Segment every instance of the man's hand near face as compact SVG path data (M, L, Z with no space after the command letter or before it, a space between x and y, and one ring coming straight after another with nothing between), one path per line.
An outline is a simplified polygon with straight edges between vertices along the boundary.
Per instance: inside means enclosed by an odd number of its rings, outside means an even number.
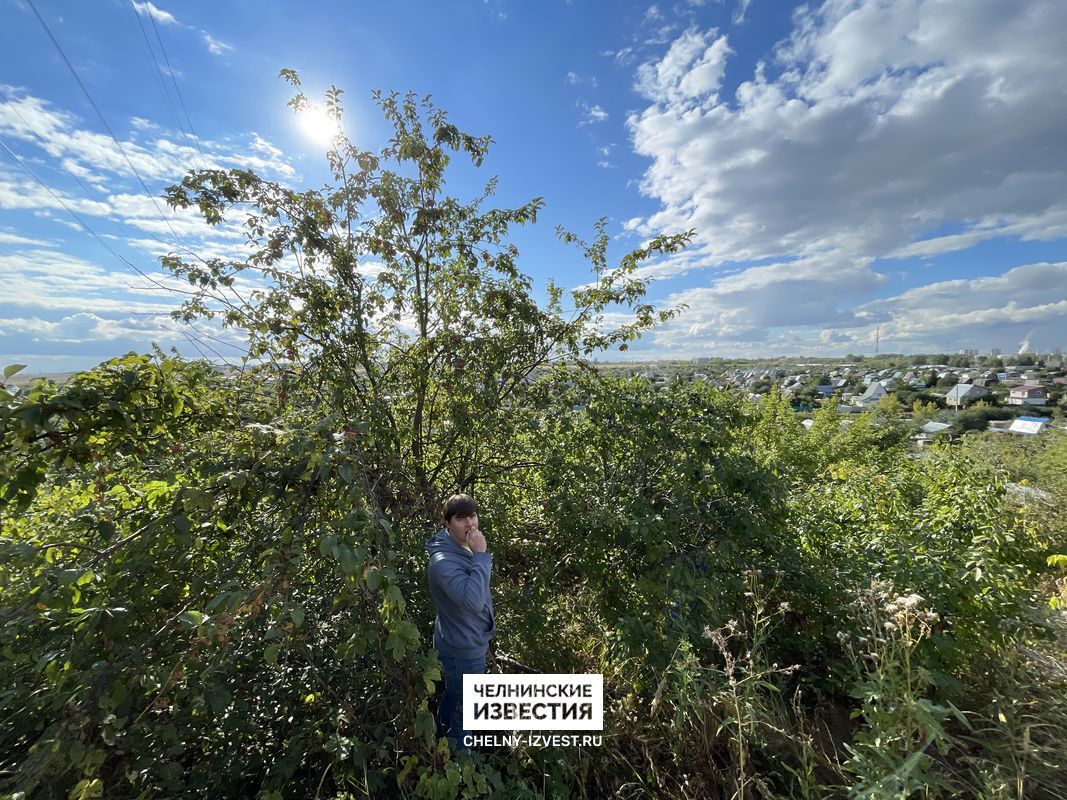
M474 552L487 552L487 544L485 536L480 530L476 528L468 533L467 538L467 546Z

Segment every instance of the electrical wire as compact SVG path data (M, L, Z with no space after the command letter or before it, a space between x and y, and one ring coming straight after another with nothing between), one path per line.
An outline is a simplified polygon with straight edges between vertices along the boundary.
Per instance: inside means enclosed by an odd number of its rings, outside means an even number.
M200 144L199 138L196 133L194 128L186 105L175 77L174 71L170 64L168 55L161 39L154 15L150 11L148 15L153 28L159 46L165 60L170 77L180 104L185 115L186 121L193 140L201 157L201 164L204 169L208 169L207 161Z
M106 209L105 217L111 222L115 229L121 231L120 223L111 215L107 199L100 190L95 187L91 189L74 173L67 167L63 160L57 159L60 167L80 187L87 197L90 195ZM47 143L40 134L36 132L17 107L8 97L2 97L3 102L22 122L27 128L35 133L47 151ZM150 231L145 231L146 235L169 248L170 244ZM137 244L132 244L150 262L155 258Z
M145 194L153 204L158 212L181 246L185 247L184 243L175 229L158 204L155 197L150 192L145 181L133 164L125 150L111 128L99 107L40 13L32 0L26 1L83 92L125 160L130 169L137 178Z
M135 3L131 0L130 5L126 7L134 17L140 31L144 45L154 65L164 97L172 113L187 147L193 151L194 146L177 110L163 74L163 70L150 43L145 27ZM174 79L173 72L168 59L167 68L170 73L172 82L177 90L177 85ZM154 26L154 18L149 10L148 15ZM201 160L203 165L203 152L200 151ZM159 41L158 29L155 36Z
M1 139L0 145L16 162L25 171L41 185L96 241L121 263L164 292L173 293L188 294L173 287L166 286L146 273L135 264L114 250L87 222L76 212ZM201 333L193 328L194 336L190 336L187 332L174 329L169 326L161 326L183 336L208 360L199 346L192 341L194 340L216 355L223 363L228 361L199 337Z
M132 269L139 275L162 289L169 290L137 266L116 251L96 233L94 229L76 212L39 176L0 138L0 146L15 160L17 164L35 180L103 247L120 262Z

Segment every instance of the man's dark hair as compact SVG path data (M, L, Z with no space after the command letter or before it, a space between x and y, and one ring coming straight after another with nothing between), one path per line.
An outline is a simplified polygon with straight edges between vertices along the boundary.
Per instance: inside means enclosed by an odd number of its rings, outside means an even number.
M477 513L477 506L473 498L466 494L454 494L445 501L443 511L443 518L446 523L450 521L454 516L467 517Z

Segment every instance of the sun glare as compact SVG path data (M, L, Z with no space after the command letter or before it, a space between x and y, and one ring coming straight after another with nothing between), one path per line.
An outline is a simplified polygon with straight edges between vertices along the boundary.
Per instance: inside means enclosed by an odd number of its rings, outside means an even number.
M325 109L317 106L312 106L303 110L299 115L300 125L305 135L315 143L328 148L342 131L336 121L329 116Z

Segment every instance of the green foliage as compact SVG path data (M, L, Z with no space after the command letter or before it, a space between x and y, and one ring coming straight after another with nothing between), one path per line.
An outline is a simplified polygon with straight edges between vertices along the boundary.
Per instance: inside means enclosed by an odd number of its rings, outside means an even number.
M603 222L590 242L559 232L589 260L595 281L569 295L553 284L539 306L507 232L537 219L539 199L517 209L482 209L490 193L467 203L444 195L446 167L456 155L481 165L492 141L463 133L425 100L377 95L394 137L374 153L337 138L328 156L336 185L301 193L241 170L193 172L167 197L215 222L242 213L256 252L245 262L165 260L193 290L181 316L213 316L248 333L250 358L226 375L204 363L129 354L77 375L63 387L44 381L0 389L0 628L0 792L29 797L255 796L260 797L814 797L979 794L1048 797L1062 795L1063 683L1054 673L1019 683L1029 652L1055 661L1047 597L1061 590L1062 525L1011 499L1005 481L1027 479L1060 493L1067 471L1062 436L1004 458L1011 475L975 441L914 456L906 426L884 408L845 419L829 401L815 411L808 431L774 387L756 404L697 382L612 378L589 367L587 356L631 340L675 313L646 305L639 266L685 245L689 236L661 237L611 265ZM458 488L478 496L492 552L500 650L543 672L602 672L606 689L605 745L597 751L519 749L457 758L436 738L432 714L441 673L428 636L434 609L425 585L424 538L435 530L438 500ZM633 319L609 330L599 323L622 307ZM242 271L259 287L246 297L235 290ZM327 93L327 113L341 115L340 90ZM922 596L914 605L886 608L890 597Z

